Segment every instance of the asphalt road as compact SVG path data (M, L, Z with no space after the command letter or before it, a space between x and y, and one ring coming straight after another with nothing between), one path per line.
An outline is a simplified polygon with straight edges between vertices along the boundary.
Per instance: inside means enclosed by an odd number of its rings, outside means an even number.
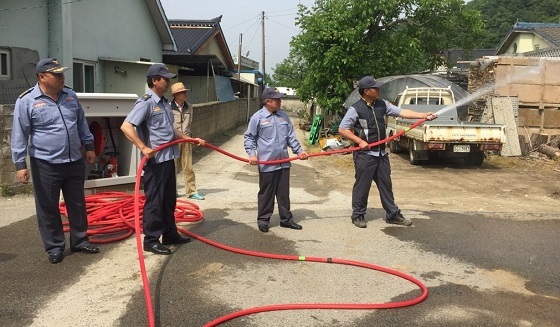
M413 220L413 227L390 226L383 222L376 190L371 190L367 229L356 229L349 220L352 172L343 172L347 167L330 167L343 173L335 175L340 188L332 186L333 182L313 160L295 162L292 169L292 212L304 230L294 231L278 227L278 215L273 216L270 234L260 233L256 227L257 172L255 168L203 149L197 156L195 166L199 190L207 199L197 202L206 217L201 223L184 227L199 235L227 245L255 251L303 256L343 258L377 264L399 270L421 280L429 289L428 299L417 305L399 309L375 310L308 310L261 313L232 320L220 326L548 326L560 326L560 240L560 200L552 200L558 210L515 213L515 209L477 210L472 208L445 210L445 206L423 206L411 205L401 193L395 194L405 216ZM234 311L270 304L339 302L358 303L380 303L413 299L421 293L415 285L380 272L341 265L274 260L229 253L196 240L175 248L171 256L146 255L156 326L202 326L210 321ZM4 210L0 223L0 326L148 326L147 316L134 239L103 245L99 255L69 254L61 264L51 265L41 247L31 197L21 196L13 199L0 199ZM214 144L243 157L241 128ZM409 180L442 167L429 167L405 172ZM469 169L452 172L456 183L469 183ZM392 155L393 174L396 180L405 158ZM417 187L416 197L423 197L423 187Z

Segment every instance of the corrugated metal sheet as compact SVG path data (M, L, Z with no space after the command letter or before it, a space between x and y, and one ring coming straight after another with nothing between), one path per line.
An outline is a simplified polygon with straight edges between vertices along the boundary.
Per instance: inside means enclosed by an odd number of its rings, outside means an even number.
M385 99L392 102L400 92L402 92L407 86L411 88L414 87L439 87L444 88L451 87L455 97L456 102L468 96L469 93L456 84L438 76L414 74L416 75L398 75L379 78L376 80L384 83L381 88L381 98ZM344 108L346 109L360 99L360 96L357 88L352 91L343 104Z
M441 87L445 88L450 87L455 97L455 102L467 97L470 94L458 85L441 77L432 75L424 75L417 74L413 75L400 75L381 77L376 80L384 83L381 87L381 98L393 102L399 93L400 93L407 87ZM355 103L360 99L360 95L358 92L358 88L355 88L349 95L344 102L343 106L346 109ZM457 114L460 120L466 119L467 105L457 108Z

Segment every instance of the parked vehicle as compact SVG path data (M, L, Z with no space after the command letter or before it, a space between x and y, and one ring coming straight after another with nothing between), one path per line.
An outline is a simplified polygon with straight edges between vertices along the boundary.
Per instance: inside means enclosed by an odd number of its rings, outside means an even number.
M420 87L414 88L407 88L397 95L394 103L401 108L422 112L437 112L442 109L451 106L434 121L427 121L423 124L390 141L388 145L391 152L397 153L408 149L410 163L416 165L429 160L433 161L442 158L458 158L464 160L465 165L479 166L483 163L485 151L500 151L505 141L505 125L464 122L458 120L455 98L451 88ZM389 117L387 121L387 136L391 137L402 130L406 130L417 120Z

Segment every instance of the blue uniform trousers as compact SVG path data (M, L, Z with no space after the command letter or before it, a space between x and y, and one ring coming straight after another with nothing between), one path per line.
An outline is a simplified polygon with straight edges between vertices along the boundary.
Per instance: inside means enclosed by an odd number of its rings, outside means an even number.
M155 163L152 158L144 168L144 191L146 198L143 211L143 223L144 243L150 245L161 242L158 240L163 235L163 239L172 240L182 237L178 233L174 215L176 204L176 186L175 165L174 160L170 160L160 163Z
M365 215L367 209L368 199L372 181L376 183L379 192L381 203L386 213L386 219L392 219L398 211L398 207L395 203L392 187L390 162L387 154L379 157L373 156L363 151L355 151L353 154L355 169L355 181L352 193L352 219Z
M289 168L284 168L270 172L259 172L259 182L258 205L258 214L257 221L258 225L264 225L268 226L270 222L270 218L274 210L274 202L276 197L281 223L291 223L293 218L290 208L289 184L290 170Z
M45 251L50 254L55 254L63 252L65 248L65 238L61 216L59 208L60 191L62 191L67 210L70 230L70 247L75 248L81 248L90 244L87 234L88 225L84 194L85 168L84 158L68 163L52 164L44 160L31 157L30 162L39 230L43 243Z

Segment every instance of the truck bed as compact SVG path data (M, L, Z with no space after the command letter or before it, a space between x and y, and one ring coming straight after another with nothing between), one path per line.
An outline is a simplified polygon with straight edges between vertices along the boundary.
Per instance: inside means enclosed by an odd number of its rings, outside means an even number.
M504 143L505 125L489 124L473 122L458 122L455 109L446 111L433 121L428 121L406 133L407 137L426 142L470 143ZM390 117L387 124L389 128L393 126L397 132L407 128L418 120L414 119L407 119ZM409 109L421 112L437 112L446 106L428 105L402 105L403 109Z
M503 137L505 125L447 121L438 122L436 119L435 121L428 121L421 125L411 130L406 133L407 137L412 138L426 142L439 142L462 143L504 143ZM418 120L399 119L398 118L395 125L397 132L407 128Z

